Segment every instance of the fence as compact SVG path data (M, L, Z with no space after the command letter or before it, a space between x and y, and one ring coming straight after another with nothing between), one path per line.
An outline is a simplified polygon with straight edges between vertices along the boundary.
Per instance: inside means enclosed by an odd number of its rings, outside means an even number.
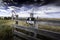
M14 40L18 40L19 37L19 40L21 39L24 40L22 39L27 40L60 40L60 33L48 31L46 30L40 30L30 27L18 26L18 19L17 21L18 17L17 15L16 18L16 25L14 25L14 30L13 34L14 32L14 37L18 38Z

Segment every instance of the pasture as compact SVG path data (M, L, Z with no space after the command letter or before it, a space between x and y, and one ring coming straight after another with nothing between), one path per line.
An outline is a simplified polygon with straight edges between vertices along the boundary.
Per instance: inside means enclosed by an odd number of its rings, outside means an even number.
M12 25L16 24L15 23L15 21L11 20L0 20L0 40L13 40L13 31L12 33L13 29ZM47 30L56 32L60 32L60 26L54 26L46 25L42 25L38 24L39 29L38 27L39 31L40 30L44 29L42 30ZM26 23L26 21L19 21L19 24L17 25L26 26L24 27L29 27L29 24Z

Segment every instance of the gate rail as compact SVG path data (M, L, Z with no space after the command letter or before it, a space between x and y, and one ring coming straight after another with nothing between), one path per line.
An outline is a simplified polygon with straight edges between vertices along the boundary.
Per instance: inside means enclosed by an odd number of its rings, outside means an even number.
M46 30L40 30L28 27L18 26L14 26L15 31L14 29L14 35L20 37L21 37L28 40L42 40L40 39L46 40L44 39L49 40L60 40L60 33L48 31Z

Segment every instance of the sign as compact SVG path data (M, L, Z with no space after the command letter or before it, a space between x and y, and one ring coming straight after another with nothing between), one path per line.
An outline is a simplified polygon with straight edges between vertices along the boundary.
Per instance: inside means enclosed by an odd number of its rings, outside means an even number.
M31 17L27 18L27 23L30 24L34 24L35 22L35 18Z

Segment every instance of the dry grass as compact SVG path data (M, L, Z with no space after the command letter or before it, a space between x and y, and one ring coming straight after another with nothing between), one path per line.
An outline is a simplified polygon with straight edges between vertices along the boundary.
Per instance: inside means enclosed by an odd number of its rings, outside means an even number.
M0 20L0 40L12 40L13 38L12 27L9 25L12 25L12 21L10 20Z
M60 26L56 26L44 25L40 25L39 23L38 27L39 25L39 29L43 29L53 31L60 32ZM0 25L10 25L8 26L15 24L15 21L9 20L0 20ZM28 27L31 26L25 22L27 21L19 21L19 24L17 25Z
M60 32L60 26L55 26L43 25L39 25L39 29L43 29L56 32Z
M25 22L27 21L19 21L19 24L17 25L28 27L31 26Z
M12 29L11 25L15 24L15 21L9 20L0 20L0 40L13 40L13 36ZM44 25L40 25L39 23L38 27L39 25L39 30L42 29L43 29L56 32L60 32L60 26L56 26ZM19 21L19 24L17 25L23 26L27 26L25 27L31 26L25 22L27 21Z
M15 23L13 22L15 21L9 20L0 20L0 25L9 25L9 26Z
M60 26L56 26L44 25L40 25L39 23L38 27L39 25L39 29L43 29L56 32L60 32ZM31 26L24 21L19 21L19 25L27 27Z
M35 20L40 20L44 21L51 20L55 21L57 21L55 20L60 21L60 19L58 18L39 18Z
M12 27L5 25L0 25L0 40L12 40L13 38Z

